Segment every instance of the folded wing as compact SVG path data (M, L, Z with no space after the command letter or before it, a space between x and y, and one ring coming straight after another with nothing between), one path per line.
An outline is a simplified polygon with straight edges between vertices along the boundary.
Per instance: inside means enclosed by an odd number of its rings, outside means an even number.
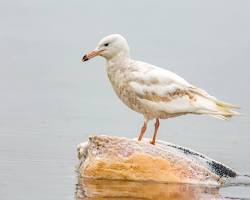
M217 100L216 98L210 95L205 91L190 84L182 78L174 73L151 65L143 63L139 63L139 66L143 64L143 68L139 70L135 70L133 73L133 77L130 81L130 85L133 89L140 100L143 104L149 107L154 111L165 112L172 114L185 113L204 114L208 114L221 119L227 119L235 115L240 114L232 110L232 108L237 108L236 106Z

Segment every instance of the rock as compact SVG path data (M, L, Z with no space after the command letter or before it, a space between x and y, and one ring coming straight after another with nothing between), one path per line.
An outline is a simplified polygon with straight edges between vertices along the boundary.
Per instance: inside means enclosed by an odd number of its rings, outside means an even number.
M127 180L138 181L151 181L173 183L193 183L211 185L220 185L224 183L229 179L237 176L237 173L228 167L220 163L192 150L173 144L161 141L157 141L156 145L151 145L148 138L140 142L122 137L114 137L102 135L100 136L91 136L88 142L82 143L78 146L78 157L80 161L78 166L78 170L80 177L85 177L97 179Z

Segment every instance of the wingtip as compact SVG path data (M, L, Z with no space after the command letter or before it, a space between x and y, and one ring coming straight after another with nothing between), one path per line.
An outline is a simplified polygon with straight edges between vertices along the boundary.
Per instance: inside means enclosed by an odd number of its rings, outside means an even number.
M224 107L226 107L234 109L241 109L241 107L237 105L232 104L225 102L217 100L217 102L216 100L217 105Z

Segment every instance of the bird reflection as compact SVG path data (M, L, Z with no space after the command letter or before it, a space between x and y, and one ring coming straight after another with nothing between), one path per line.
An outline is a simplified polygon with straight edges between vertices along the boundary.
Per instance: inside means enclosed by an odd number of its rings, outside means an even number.
M85 200L108 199L135 199L170 200L206 200L211 199L216 200L223 199L219 194L219 188L215 187L208 187L195 185L181 184L166 184L151 182L139 182L125 181L103 180L98 180L82 178L78 178L78 183L76 187L76 200Z

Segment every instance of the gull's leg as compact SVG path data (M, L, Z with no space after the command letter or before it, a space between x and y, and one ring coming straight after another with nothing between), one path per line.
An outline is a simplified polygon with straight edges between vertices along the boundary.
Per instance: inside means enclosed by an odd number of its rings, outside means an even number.
M156 118L155 127L154 134L151 142L150 143L154 145L155 145L156 138L159 126L160 126L160 123L159 118Z
M143 136L145 133L147 128L147 124L148 120L144 120L144 123L141 129L140 136L139 134L138 141L141 141L143 137Z

